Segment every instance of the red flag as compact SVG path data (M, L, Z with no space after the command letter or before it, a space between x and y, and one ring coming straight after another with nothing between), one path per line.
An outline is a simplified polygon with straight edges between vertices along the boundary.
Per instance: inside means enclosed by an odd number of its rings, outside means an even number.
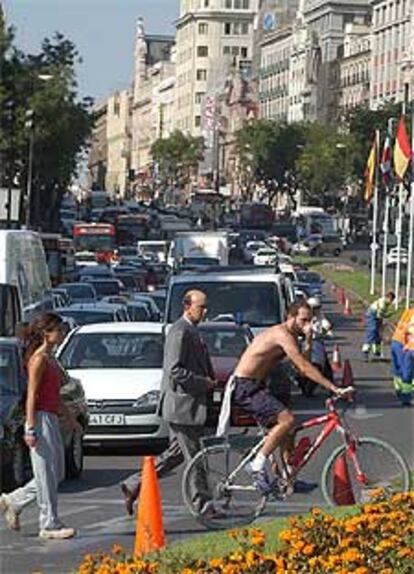
M394 164L395 172L398 178L402 180L407 169L410 161L411 155L411 150L409 141L405 126L404 117L403 115L400 119L397 130L396 139L394 149Z

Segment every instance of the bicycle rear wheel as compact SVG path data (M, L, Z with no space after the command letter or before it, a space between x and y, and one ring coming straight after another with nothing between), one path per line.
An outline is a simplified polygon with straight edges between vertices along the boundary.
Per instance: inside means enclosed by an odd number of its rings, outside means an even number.
M357 479L356 466L345 445L340 446L332 452L325 465L322 472L322 493L327 503L331 506L345 504L364 503L370 500L370 492L375 489L381 487L390 494L409 491L410 483L409 469L404 459L394 447L379 439L368 437L357 440L355 457L359 467L366 479L365 483ZM349 483L346 476L349 475Z
M201 523L209 529L227 529L250 523L261 513L265 505L267 497L258 492L253 485L250 477L244 468L239 468L232 481L227 478L238 465L242 459L241 453L232 449L229 443L206 447L202 450L191 460L184 473L182 482L183 498L191 514ZM205 473L209 490L211 495L211 507L215 511L201 514L199 508L194 505L191 486L199 473Z

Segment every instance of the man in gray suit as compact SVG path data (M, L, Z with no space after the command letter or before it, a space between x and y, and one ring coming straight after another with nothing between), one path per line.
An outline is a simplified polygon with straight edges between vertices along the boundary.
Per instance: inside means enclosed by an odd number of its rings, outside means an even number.
M197 326L204 318L207 308L207 297L202 291L192 290L186 293L183 300L183 315L171 327L166 338L164 353L163 376L161 385L160 414L168 422L173 440L177 441L186 461L191 460L200 449L200 439L205 433L205 424L207 416L207 391L214 386L214 373L207 349L200 337ZM200 511L209 510L211 506L209 502L211 498L204 473L200 473L195 479L192 488L194 506ZM125 498L127 512L132 514L132 506L138 492L140 474L131 477L121 485Z

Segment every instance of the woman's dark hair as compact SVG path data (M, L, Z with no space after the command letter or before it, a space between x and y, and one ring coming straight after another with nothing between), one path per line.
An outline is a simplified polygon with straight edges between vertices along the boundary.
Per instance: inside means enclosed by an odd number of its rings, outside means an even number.
M38 316L30 323L21 326L19 335L23 343L24 349L24 354L25 362L27 362L36 350L36 349L42 345L45 333L52 331L61 325L63 321L59 315L51 312L46 312Z

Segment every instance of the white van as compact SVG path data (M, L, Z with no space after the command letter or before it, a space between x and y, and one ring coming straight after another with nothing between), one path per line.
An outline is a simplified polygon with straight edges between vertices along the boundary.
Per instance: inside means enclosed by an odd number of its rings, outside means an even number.
M0 283L3 292L14 292L18 295L21 314L23 321L30 321L36 312L53 309L53 302L50 278L43 246L39 234L25 230L0 230ZM6 314L11 307L2 305L0 309L0 315ZM3 315L0 319L0 325L5 322Z

